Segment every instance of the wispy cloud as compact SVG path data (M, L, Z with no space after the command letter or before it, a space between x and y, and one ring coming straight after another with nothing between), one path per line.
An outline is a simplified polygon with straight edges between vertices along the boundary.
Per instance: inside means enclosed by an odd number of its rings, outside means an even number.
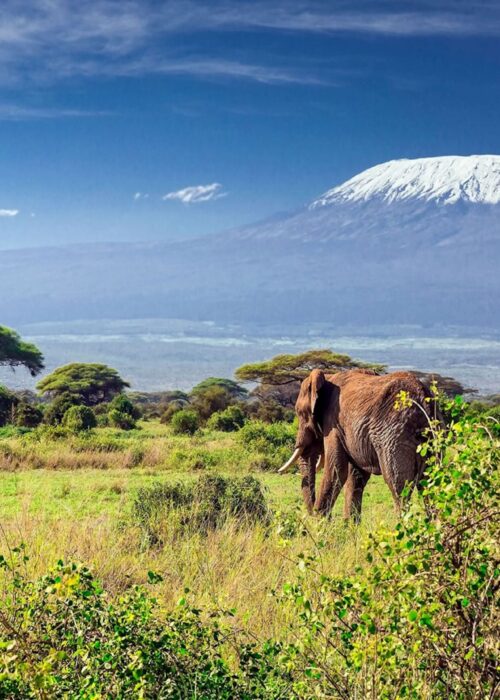
M76 109L33 107L21 105L9 104L0 104L0 121L22 121L34 119L60 119L71 118L94 117L111 116L112 112L100 111L78 110Z
M323 83L325 78L298 61L297 65L284 65L268 54L262 62L250 56L223 49L224 42L212 42L217 49L202 55L188 55L186 38L213 32L252 32L262 30L293 34L332 34L351 33L387 36L500 36L500 5L497 0L414 0L403 3L389 0L368 3L364 0L279 0L270 4L268 0L214 1L200 0L117 0L4 0L0 5L0 81L4 83L24 81L48 81L77 76L137 75L155 73L190 75L202 78L246 79L266 83Z
M163 200L176 200L186 204L191 204L212 201L219 199L227 195L227 192L223 192L221 183L214 183L210 184L194 186L190 186L177 191L169 192L162 197Z
M137 201L141 199L148 199L149 197L149 193L135 192L133 196L134 201Z
M16 209L0 209L0 217L14 217L18 215L20 210Z

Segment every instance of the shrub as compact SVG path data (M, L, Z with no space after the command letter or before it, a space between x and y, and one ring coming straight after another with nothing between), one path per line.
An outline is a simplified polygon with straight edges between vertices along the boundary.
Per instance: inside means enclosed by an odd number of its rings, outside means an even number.
M204 421L209 419L211 415L216 412L225 410L228 406L234 402L234 397L230 391L222 386L214 385L210 385L192 394L192 405Z
M215 412L210 418L207 424L208 428L225 432L233 432L238 430L245 424L245 416L240 406L236 405L231 405L223 411Z
M123 394L117 396L110 402L109 407L108 416L110 425L125 430L135 429L137 420L140 418L141 414L138 408L132 403L128 397Z
M16 399L15 395L11 392L4 386L0 385L0 426L3 426L11 420L14 410L16 403Z
M267 644L262 649L238 639L239 667L234 668L224 657L226 641L236 646L235 633L223 627L220 612L208 618L181 598L175 610L167 614L160 609L154 597L143 587L136 586L118 598L111 600L100 584L86 567L61 562L45 576L31 581L26 572L24 551L17 549L7 558L0 556L0 568L4 570L3 603L0 614L0 697L11 700L24 700L28 698L50 698L56 700L67 698L155 698L223 700L277 699L290 696L286 692L286 673L274 671L278 647ZM149 571L148 578L152 586L162 580L160 575Z
M192 483L159 483L139 489L132 506L133 517L139 524L145 535L147 542L151 544L160 541L161 531L168 519L169 526L174 525L181 532L185 530L205 534L209 531L221 527L230 517L242 522L258 522L267 523L269 519L269 511L261 484L258 480L251 476L240 478L228 478L217 475L204 475Z
M296 431L295 426L288 423L275 423L270 425L258 420L247 421L238 434L238 438L245 446L254 450L265 454L274 451L278 448L284 447L289 450L294 448Z
M295 412L293 409L285 407L276 401L272 400L262 400L252 405L252 416L256 419L268 423L284 422L291 423L294 421L295 416Z
M170 454L168 464L171 469L185 471L192 471L203 470L217 466L218 459L216 455L210 450L202 448L194 448L190 447L189 449L175 449Z
M348 576L333 577L321 569L321 555L300 559L301 573L296 581L285 586L284 595L296 607L299 623L293 633L297 642L289 650L284 663L308 669L311 681L297 677L297 688L301 687L304 697L330 698L357 697L472 700L495 697L498 680L496 665L498 657L496 612L499 586L498 511L500 449L498 443L470 420L453 421L447 433L435 427L433 437L420 450L428 459L426 477L393 531L378 530L370 538L366 552L369 565Z
M77 433L89 430L96 427L97 423L95 415L91 408L86 406L72 406L66 412L63 419L63 426L72 432Z
M160 418L160 422L164 424L170 423L173 416L180 411L184 409L186 404L180 402L174 401L169 403L162 412Z
M15 411L15 424L19 427L35 428L43 421L43 412L39 407L21 400L17 405Z
M70 407L78 405L78 400L76 397L66 393L56 398L49 404L44 413L44 422L49 425L55 426L61 424L66 413Z
M200 428L200 418L198 413L193 410L184 409L177 412L172 416L171 423L173 433L178 435L183 434L192 435Z

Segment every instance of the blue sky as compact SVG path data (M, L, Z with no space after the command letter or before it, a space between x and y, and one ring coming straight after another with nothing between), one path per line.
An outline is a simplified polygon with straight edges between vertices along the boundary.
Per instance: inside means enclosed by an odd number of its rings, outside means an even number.
M429 0L389 2L356 0L249 2L179 0L160 2L144 0L2 0L0 7L0 249L67 242L121 240L169 240L209 233L263 218L278 211L294 209L365 168L392 158L500 152L500 1Z

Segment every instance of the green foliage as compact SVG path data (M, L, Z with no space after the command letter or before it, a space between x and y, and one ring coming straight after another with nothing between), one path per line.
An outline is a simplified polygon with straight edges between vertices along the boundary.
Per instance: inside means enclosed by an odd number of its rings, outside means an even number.
M249 452L255 453L249 466L254 469L265 471L275 470L288 459L295 445L296 425L283 422L269 424L256 420L249 420L236 435L238 442Z
M223 378L209 377L204 380L194 387L191 392L192 397L198 394L203 393L208 389L211 389L215 387L223 389L235 399L244 399L248 394L247 390L235 381L227 378Z
M125 430L130 430L135 428L138 419L140 418L141 414L139 410L130 400L126 395L121 394L114 397L109 406L108 416L110 425Z
M4 386L0 385L0 427L5 425L10 422L13 415L16 403L16 399L15 395L11 392Z
M238 439L244 446L257 452L268 453L272 453L277 449L284 447L289 451L294 448L296 433L296 426L289 423L281 423L267 424L261 421L253 420L247 422L238 433Z
M243 411L239 405L230 405L225 410L214 413L207 422L207 427L210 429L226 432L233 432L238 430L245 424L245 416Z
M38 383L37 387L41 394L56 398L66 395L72 396L77 402L89 406L93 406L97 404L111 400L116 394L120 394L129 384L122 379L116 370L103 364L77 363L72 363L56 369L52 374L45 377Z
M19 427L36 428L42 422L44 415L40 407L21 400L16 406L15 411L15 425Z
M269 511L261 484L258 480L251 476L239 478L228 478L217 475L202 475L197 481L190 483L158 483L152 486L139 489L132 508L132 517L138 522L150 544L160 541L162 528L167 522L170 528L174 525L181 532L187 531L204 534L220 527L230 518L246 523L269 523Z
M485 428L498 437L500 437L500 403L495 403L492 401L481 401L474 401L469 404L463 404L463 410L464 414L478 423L482 424Z
M161 423L165 424L169 424L171 422L172 418L177 412L181 411L185 407L185 403L177 402L178 401L173 401L166 406L162 411L160 418Z
M243 365L235 371L235 376L242 381L252 381L259 382L264 385L278 385L301 381L314 369L318 368L331 373L346 369L357 368L370 368L381 373L386 368L382 365L365 363L352 359L348 355L335 353L328 349L306 351L297 355L287 354L277 355L270 360L263 362Z
M71 432L74 433L78 433L90 430L96 427L97 421L93 411L90 407L84 406L71 406L66 412L63 419L63 426Z
M17 548L6 557L0 556L0 571L3 575L3 604L0 610L0 697L11 700L80 698L86 700L101 698L128 698L188 700L195 697L207 700L271 700L286 697L287 673L273 671L279 647L268 644L261 651L253 644L240 643L238 668L233 670L224 656L224 645L235 635L214 616L206 620L200 610L189 606L185 596L178 601L177 608L168 614L161 611L155 598L143 587L138 586L112 601L87 568L59 561L54 569L39 579L31 580L26 571L26 558L22 548ZM147 579L152 587L163 580L159 574L149 570Z
M169 468L183 472L189 472L210 469L218 466L218 457L214 452L201 447L201 448L191 446L187 449L178 448L172 451L169 455Z
M68 393L63 393L55 398L48 406L45 410L44 415L44 422L49 425L54 426L60 425L62 423L64 416L69 408L79 404L79 398Z
M317 555L300 558L298 579L284 587L284 597L295 605L298 622L294 634L297 641L288 649L286 664L307 670L305 675L298 674L296 688L305 697L329 698L374 697L384 699L412 698L416 700L453 698L459 700L494 697L498 686L496 663L498 659L497 617L500 562L498 512L500 451L498 443L470 421L454 421L446 433L434 424L428 443L421 448L421 454L428 458L426 478L393 531L379 530L372 534L366 552L368 565L347 576L333 577L321 569L321 541Z
M39 374L44 367L44 359L42 354L36 346L21 339L18 333L6 327L0 325L0 365L6 365L14 368L18 366L25 366L32 376Z
M227 389L220 386L210 386L193 394L191 401L192 408L197 411L203 421L208 420L212 414L224 410L235 401L232 395Z
M172 416L171 421L172 430L174 434L179 435L183 434L188 435L192 435L200 428L200 421L199 414L193 410L184 409L177 412Z
M274 399L265 399L250 404L250 415L255 419L268 423L285 422L292 423L295 418L295 411L291 408L286 407Z

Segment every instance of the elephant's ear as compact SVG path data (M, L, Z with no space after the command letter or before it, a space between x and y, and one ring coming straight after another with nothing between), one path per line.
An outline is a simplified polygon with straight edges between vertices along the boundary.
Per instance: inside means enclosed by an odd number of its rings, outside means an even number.
M323 371L318 369L314 369L311 373L310 378L310 401L311 411L312 415L314 415L318 400L320 392L326 380Z

